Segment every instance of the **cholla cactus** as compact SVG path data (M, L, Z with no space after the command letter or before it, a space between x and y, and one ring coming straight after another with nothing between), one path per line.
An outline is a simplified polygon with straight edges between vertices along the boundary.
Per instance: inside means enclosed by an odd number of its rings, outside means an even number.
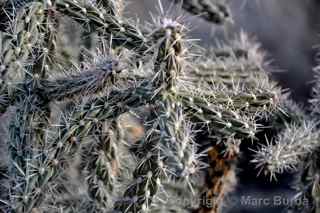
M187 29L180 17L170 17L160 5L160 17L154 19L150 27L140 27L123 17L121 1L108 0L100 1L60 0L30 1L8 3L4 8L11 8L8 18L1 27L0 58L1 83L0 96L0 112L6 112L9 106L15 106L15 114L10 125L8 143L10 159L8 169L9 185L4 203L8 212L196 212L210 212L217 213L223 210L224 199L236 184L236 173L237 161L241 153L240 144L249 141L260 144L261 148L252 161L265 171L270 171L273 177L279 172L294 168L318 152L316 125L311 122L304 122L305 117L288 104L287 98L265 72L268 67L259 46L242 33L233 42L205 51L197 47L187 39ZM96 34L98 41L87 51L92 52L87 62L83 56L77 61L72 61L72 66L63 67L62 59L56 56L59 45L58 26L65 17L79 25L86 35ZM216 24L222 24L231 17L225 4L217 1L192 1L184 0L181 7L188 11ZM276 124L276 130L282 130L275 143L267 142L256 136L273 127L265 126L267 122ZM141 126L129 126L122 117L134 114ZM318 171L315 163L306 169L313 174ZM317 201L318 191L313 187L311 198ZM134 137L125 137L129 128ZM75 104L70 107L63 107L70 102ZM162 201L170 199L174 201L167 204ZM52 108L62 102L58 110ZM70 174L71 167L77 174ZM190 202L181 202L186 197ZM192 203L195 199L202 203Z
M280 123L276 121L278 126L281 126L279 134L273 140L268 142L255 151L255 156L252 162L256 164L257 167L272 179L277 177L277 174L288 172L298 172L293 186L297 191L295 195L292 199L291 206L288 206L288 212L301 212L305 213L316 212L320 212L319 177L319 120L319 76L318 67L314 68L316 74L315 77L314 87L312 91L312 97L309 101L310 104L308 108L302 110L295 104L289 100L282 102L287 110L287 118Z

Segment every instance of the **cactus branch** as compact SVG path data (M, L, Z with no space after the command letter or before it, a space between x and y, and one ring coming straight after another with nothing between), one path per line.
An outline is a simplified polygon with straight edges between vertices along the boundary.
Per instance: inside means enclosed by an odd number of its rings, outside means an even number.
M216 0L213 1L209 0L196 0L198 1L192 0L173 0L174 2L182 5L182 8L194 15L197 15L202 18L210 22L217 24L221 24L225 22L226 20L230 18L230 14L229 10L226 5L223 4Z
M146 38L144 37L142 33L137 27L126 22L121 21L116 17L110 14L105 13L95 6L86 4L82 4L76 1L66 0L57 0L56 3L56 10L72 18L76 21L82 24L87 30L92 31L97 31L106 36L112 35L116 38L113 42L113 45L118 46L124 46L132 50L142 53L149 49Z
M62 100L66 98L72 98L78 95L87 95L94 94L106 88L106 86L111 85L115 82L117 73L118 73L122 70L119 69L118 62L113 60L109 60L111 61L106 61L99 65L93 70L83 72L76 76L72 76L67 78L63 78L57 79L53 81L45 80L40 83L43 90L43 95L50 100Z

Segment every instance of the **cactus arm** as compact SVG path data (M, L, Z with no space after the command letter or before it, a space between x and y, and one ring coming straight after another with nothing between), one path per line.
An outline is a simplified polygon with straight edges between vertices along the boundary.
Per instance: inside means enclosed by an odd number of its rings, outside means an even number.
M0 27L0 31L5 32L10 31L9 28L12 20L18 12L21 9L28 4L34 1L35 0L21 0L23 1L17 0L5 0L7 1L2 1L2 3L0 3L0 21L1 19Z
M68 165L67 160L73 157L77 151L82 140L87 137L96 133L100 123L117 118L121 114L129 110L129 106L140 106L141 102L146 95L147 91L144 84L141 87L131 88L125 91L113 91L107 96L100 98L96 98L83 105L81 105L70 115L66 115L60 126L59 125L58 137L49 137L43 148L45 151L39 158L32 161L35 165L45 165L45 174L35 173L32 176L32 183L36 184L36 188L34 185L27 187L31 190L30 194L35 194L35 190L44 193L51 187L55 180L61 175ZM24 204L20 203L24 209L32 209L36 210L41 204L41 194L38 193L37 195L30 198L27 203ZM19 123L16 127L23 128L23 126ZM23 119L17 119L17 121L23 121ZM149 97L152 96L150 92Z
M2 85L1 83L0 90L0 114L3 113L5 113L8 107L10 106L11 102L8 91L7 86L3 83Z
M229 10L225 4L219 3L219 1L203 0L172 0L173 2L177 4L181 4L182 8L190 13L194 15L197 15L202 18L210 22L217 24L223 24L226 20L230 18L230 14Z
M151 126L147 134L148 135L146 139L140 143L139 147L138 156L140 160L133 174L134 179L124 193L123 197L115 203L114 208L115 212L138 212L142 210L146 211L150 208L153 198L157 192L162 179L170 178L171 175L164 160L166 155L165 151L168 149L168 140L170 132L168 132L168 128L173 128L166 123L174 113L169 110L172 102L168 101L168 102L165 101L160 103L156 110L152 112L156 121L152 122Z
M119 144L121 143L118 132L116 131L115 122L107 122L101 123L98 132L101 134L98 136L93 144L89 144L83 149L85 149L81 154L83 157L81 163L82 172L85 176L86 181L88 185L88 192L90 197L94 200L95 206L99 209L104 209L108 208L111 202L111 197L117 185L117 178L120 172L120 160L121 156L117 156L120 152L119 148L124 148Z
M114 210L118 212L131 212L148 211L162 181L167 179L172 176L178 178L187 177L192 171L190 160L193 156L188 156L190 150L182 147L186 145L189 149L188 143L191 138L186 139L185 136L190 135L191 130L187 123L182 122L183 118L182 115L183 109L174 91L176 86L178 76L183 72L183 60L184 48L182 36L183 32L183 28L177 21L164 18L159 20L159 28L155 30L152 36L155 41L159 41L158 47L158 54L154 66L154 76L151 82L151 86L155 89L152 99L156 102L151 114L149 128L146 138L139 144L137 153L138 153L139 162L133 174L134 179L125 191L123 197L115 203ZM183 152L177 157L175 156L178 152Z
M121 15L123 11L124 4L123 0L117 0L119 1L111 0L106 1L104 0L97 0L97 5L104 8L107 12L108 13L115 16L121 16Z
M102 34L107 36L112 35L116 38L113 42L113 46L124 46L129 49L134 50L140 53L146 52L149 48L145 38L140 30L135 26L123 21L120 22L118 18L112 15L105 13L101 10L95 6L86 4L82 5L78 2L67 0L60 0L56 2L56 10L72 18L76 21L80 23L86 28L90 31L96 31Z
M31 212L39 203L40 196L42 192L38 186L45 183L48 175L50 175L50 169L47 170L46 159L47 161L46 154L42 152L44 147L46 146L46 140L45 138L46 134L43 130L42 125L47 123L47 115L50 114L44 104L44 107L37 97L30 95L32 96L22 97L21 103L17 110L16 116L10 126L10 142L9 146L10 156L10 162L9 171L12 177L11 182L12 186L16 186L18 187L13 187L10 193L12 209L17 212Z
M271 143L271 142L266 145L261 145L261 148L255 151L255 155L253 161L260 170L260 172L263 171L267 174L270 174L270 179L276 178L276 174L283 173L284 171L288 171L295 170L298 166L302 159L303 159L311 153L315 151L319 148L318 137L319 139L319 133L315 129L315 125L311 122L303 122L300 124L290 124L279 134L275 143Z
M41 29L42 39L42 44L37 48L35 48L34 54L37 59L35 64L33 65L32 74L33 75L37 75L43 79L47 78L48 76L48 72L50 67L56 63L55 58L54 58L57 46L57 31L59 24L59 23L58 19L54 13L54 11L52 5L46 5L46 7L44 13L44 17Z
M119 67L117 66L118 62L111 60L105 62L102 64L97 66L94 70L86 71L77 75L69 77L59 78L55 80L45 80L40 82L41 86L44 96L51 100L62 100L66 98L72 98L79 95L88 95L98 93L104 89L108 86L113 84L116 80L116 76L120 71Z
M12 24L12 30L8 33L4 34L3 32L1 35L1 54L2 52L1 61L1 77L3 81L14 83L18 82L22 82L25 76L25 71L26 64L27 59L29 59L32 48L41 42L40 40L41 28L42 21L44 18L44 9L42 3L31 3L20 11Z

